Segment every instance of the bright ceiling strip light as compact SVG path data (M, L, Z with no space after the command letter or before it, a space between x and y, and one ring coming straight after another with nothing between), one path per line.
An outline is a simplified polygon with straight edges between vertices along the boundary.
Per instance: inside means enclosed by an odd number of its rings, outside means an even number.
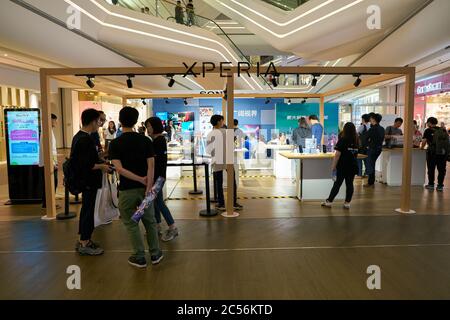
M223 6L234 12L244 18L256 25L265 30L269 33L280 39L285 38L297 32L307 28L319 22L339 13L348 9L366 0L357 0L326 15L289 32L284 34L279 34L262 25L254 20L243 14L237 10L229 6L218 0L215 0Z
M223 44L217 41L210 39L206 37L200 36L190 33L185 32L175 29L168 27L163 26L146 21L138 19L115 13L110 11L95 0L91 0L89 1L106 13L113 16L143 24L146 24L155 27L178 33L189 36L215 43L222 47L233 59L236 63L240 61L234 56L232 52L227 49ZM136 30L105 23L96 18L88 12L80 7L69 0L65 0L65 2L71 5L87 15L99 23L105 26L116 27L123 30L133 32L144 34L165 40L176 42L201 48L219 53L226 61L227 59L220 51L210 48L186 42L164 37L148 33L144 33L140 31ZM254 83L258 86L260 90L264 90L254 78L251 78ZM245 82L254 90L256 89L247 81Z
M292 19L286 22L282 23L279 22L274 20L251 8L235 0L231 0L231 2L233 2L238 5L246 9L263 18L279 26L286 26L310 14L329 4L333 3L333 2L337 0L329 0L323 3Z

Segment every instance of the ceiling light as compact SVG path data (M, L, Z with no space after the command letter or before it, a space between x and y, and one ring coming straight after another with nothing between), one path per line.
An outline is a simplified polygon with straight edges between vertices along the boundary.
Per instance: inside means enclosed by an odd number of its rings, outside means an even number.
M315 74L314 73L313 78L311 81L311 86L315 87L317 85L318 81L317 77L321 76L319 75Z
M166 76L171 78L170 79L168 85L171 89L174 85L175 83L175 82L174 78L173 80L174 75L168 75Z
M142 98L142 103L145 107L147 104L144 98Z
M86 83L90 88L94 88L95 86L95 82L94 84L93 79L95 79L95 76L87 76L88 80L87 79Z
M277 77L276 75L273 75L271 81L271 82L273 86L273 87L277 87L278 86L278 82Z
M360 79L360 75L354 75L354 77L358 77L357 78L354 83L355 88L356 87L359 87L360 83L361 85L362 80Z
M126 82L127 83L127 87L130 89L133 88L133 83L131 79L132 77L133 79L134 75L128 75L128 78Z

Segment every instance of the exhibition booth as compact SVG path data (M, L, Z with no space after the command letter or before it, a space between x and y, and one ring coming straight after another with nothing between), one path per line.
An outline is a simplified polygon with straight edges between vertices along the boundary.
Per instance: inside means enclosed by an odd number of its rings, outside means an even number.
M227 139L227 150L235 150L234 161L226 164L228 181L232 181L237 158L236 153L242 152L249 168L267 167L276 176L289 176L285 166L273 165L278 160L295 162L290 168L307 168L307 170L295 170L295 179L301 183L299 199L316 198L315 194L308 196L305 190L312 191L326 188L322 180L332 180L331 175L323 169L322 162L333 157L333 147L337 138L339 122L339 105L325 103L325 98L355 89L355 85L350 84L338 89L316 94L292 93L234 92L234 80L236 76L250 76L262 71L251 66L248 74L242 75L236 67L230 67L226 72L226 91L212 95L206 99L200 94L152 94L136 96L124 96L121 104L125 104L130 100L143 99L152 99L154 114L175 125L174 143L170 145L173 161L183 160L195 166L204 164L203 154L205 133L208 129L208 121L212 113L223 113L228 128L234 128L234 118L239 120L241 129L252 139L265 144L265 148L259 149L249 142L243 146L237 147L232 139ZM406 77L404 124L405 138L402 151L402 185L398 211L405 213L412 212L410 206L412 150L413 129L412 124L413 116L415 68L385 67L277 67L277 74L347 75L357 77L361 88L401 77ZM122 76L185 75L185 68L168 67L166 68L93 68L71 69L41 69L41 77L43 140L43 150L46 175L50 176L52 172L49 135L50 131L49 81L52 76L72 76L85 77L89 75L110 76ZM306 159L294 159L299 153L297 149L291 150L288 143L290 131L297 127L299 117L316 114L325 130L324 140L317 143L308 142L303 155ZM49 178L46 182L47 218L52 220L55 215L53 182ZM205 72L202 68L194 67L191 72L206 77L211 73L216 74L222 71L216 68ZM233 197L227 197L227 210L224 216L229 217L237 216L233 209ZM229 184L227 194L233 194L233 184ZM301 99L302 103L296 103L295 99ZM201 129L194 131L197 125ZM268 163L259 160L269 160Z

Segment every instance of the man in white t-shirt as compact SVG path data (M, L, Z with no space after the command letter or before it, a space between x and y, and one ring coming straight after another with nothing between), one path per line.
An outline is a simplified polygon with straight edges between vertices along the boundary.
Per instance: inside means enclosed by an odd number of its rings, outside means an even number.
M52 157L54 168L54 174L55 192L58 184L58 164L56 144L56 140L53 129L57 126L57 117L55 114L51 114L52 136ZM41 174L42 188L42 208L46 208L45 182L44 160L43 157L43 146L42 135L41 133L40 140L39 166ZM58 204L56 208L59 208Z

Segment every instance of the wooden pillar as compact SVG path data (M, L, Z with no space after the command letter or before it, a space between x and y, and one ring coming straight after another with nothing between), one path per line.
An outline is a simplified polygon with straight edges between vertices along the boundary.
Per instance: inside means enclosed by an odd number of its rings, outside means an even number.
M401 205L400 209L396 209L397 212L404 213L415 213L415 211L411 210L411 185L412 163L413 133L414 107L415 74L414 70L406 75L405 85L405 103L404 126L403 161L402 168L403 166L401 193Z
M321 96L320 99L320 114L319 119L320 117L320 122L322 125L323 129L323 133L321 143L322 146L323 144L325 132L325 110L324 101L325 97L323 96ZM323 148L321 147L320 147L321 149Z
M234 73L229 73L227 80L227 87L226 114L225 112L224 117L226 116L228 128L226 138L226 153L227 165L226 164L227 171L227 190L226 209L226 213L222 214L224 217L228 217L230 218L239 216L239 214L234 212L234 201L233 197L234 191L234 183L235 179L234 174L234 151L235 147L234 142Z
M227 99L225 99L225 96L222 100L222 114L224 117L226 123L227 121Z
M48 220L56 219L56 213L55 188L53 176L54 172L53 157L52 153L51 124L50 89L50 80L46 73L41 71L40 75L41 95L41 108L42 130L41 132L42 136L43 154L44 166L45 184L46 206L46 215L41 219Z
M126 106L127 104L128 99L124 97L122 97L122 106Z

